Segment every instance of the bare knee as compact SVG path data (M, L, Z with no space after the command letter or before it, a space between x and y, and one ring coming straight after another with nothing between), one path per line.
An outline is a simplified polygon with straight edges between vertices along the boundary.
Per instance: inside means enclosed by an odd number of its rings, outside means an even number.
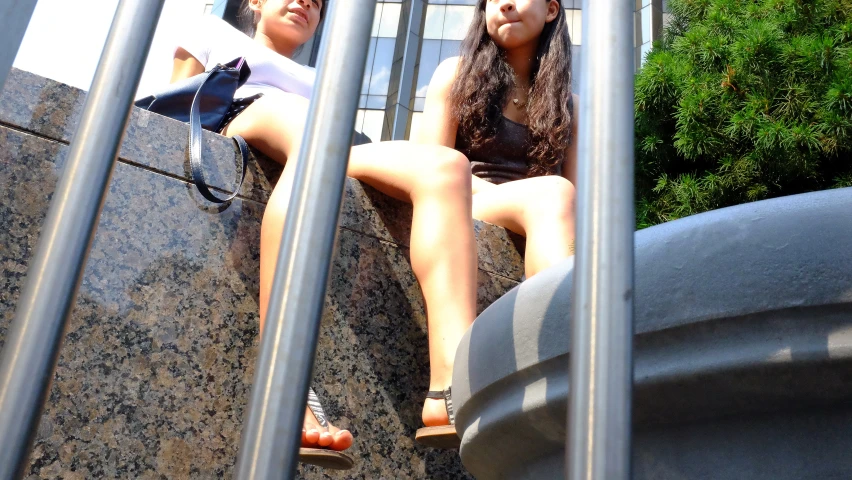
M417 194L446 195L471 195L471 174L469 162L463 154L455 150L444 147L422 146L431 149L428 156L429 159L424 161L423 169L416 190Z
M547 176L537 178L532 195L526 209L526 216L530 221L561 222L573 222L575 214L576 196L576 189L570 181L560 176Z

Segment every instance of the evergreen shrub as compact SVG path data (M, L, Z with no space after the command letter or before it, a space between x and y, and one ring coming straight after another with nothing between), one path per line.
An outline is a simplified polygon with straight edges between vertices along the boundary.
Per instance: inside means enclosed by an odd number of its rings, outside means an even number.
M704 211L767 198L852 185L852 0L670 0L671 16L662 39L654 47L636 77L637 224L640 228Z

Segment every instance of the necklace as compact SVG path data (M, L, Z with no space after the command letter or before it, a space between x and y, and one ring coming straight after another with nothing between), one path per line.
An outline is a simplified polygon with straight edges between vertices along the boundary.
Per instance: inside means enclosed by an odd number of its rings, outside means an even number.
M512 102L515 106L516 108L521 109L521 110L525 108L527 104L527 100L523 100L523 101L518 97L514 97L513 99L512 97ZM522 91L524 91L519 88L515 86L515 90L516 91L512 92L516 94Z

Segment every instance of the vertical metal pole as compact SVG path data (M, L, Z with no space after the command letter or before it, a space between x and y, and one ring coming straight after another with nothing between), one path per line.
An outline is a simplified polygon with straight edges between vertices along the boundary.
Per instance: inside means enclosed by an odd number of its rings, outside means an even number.
M631 432L633 304L634 171L633 54L633 0L584 0L583 5L583 78L580 100L578 195L578 230L574 288L568 441L566 462L569 480L627 480L631 474Z
M297 464L305 405L313 365L341 203L356 112L376 0L347 0L333 2L321 46L317 78L309 111L276 268L265 327L237 467L237 478L243 480L292 478Z
M0 358L0 479L20 478L28 465L28 457L50 386L65 330L73 305L131 107L164 0L120 0L80 122L71 144L64 171L55 191L17 307L17 311Z
M0 88L1 90L11 69L28 26L36 5L36 0L0 0L0 45L3 45L0 49Z

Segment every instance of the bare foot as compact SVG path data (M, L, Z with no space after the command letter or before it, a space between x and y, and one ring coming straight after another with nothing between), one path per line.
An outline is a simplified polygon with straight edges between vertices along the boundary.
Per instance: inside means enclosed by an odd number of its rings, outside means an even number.
M309 448L326 448L331 450L340 451L348 449L353 443L353 435L347 430L341 430L330 424L327 429L319 425L311 409L306 407L306 411L302 436L302 447Z
M449 417L446 409L446 405L444 399L426 399L422 413L422 419L424 426L428 427L449 425L450 423Z

